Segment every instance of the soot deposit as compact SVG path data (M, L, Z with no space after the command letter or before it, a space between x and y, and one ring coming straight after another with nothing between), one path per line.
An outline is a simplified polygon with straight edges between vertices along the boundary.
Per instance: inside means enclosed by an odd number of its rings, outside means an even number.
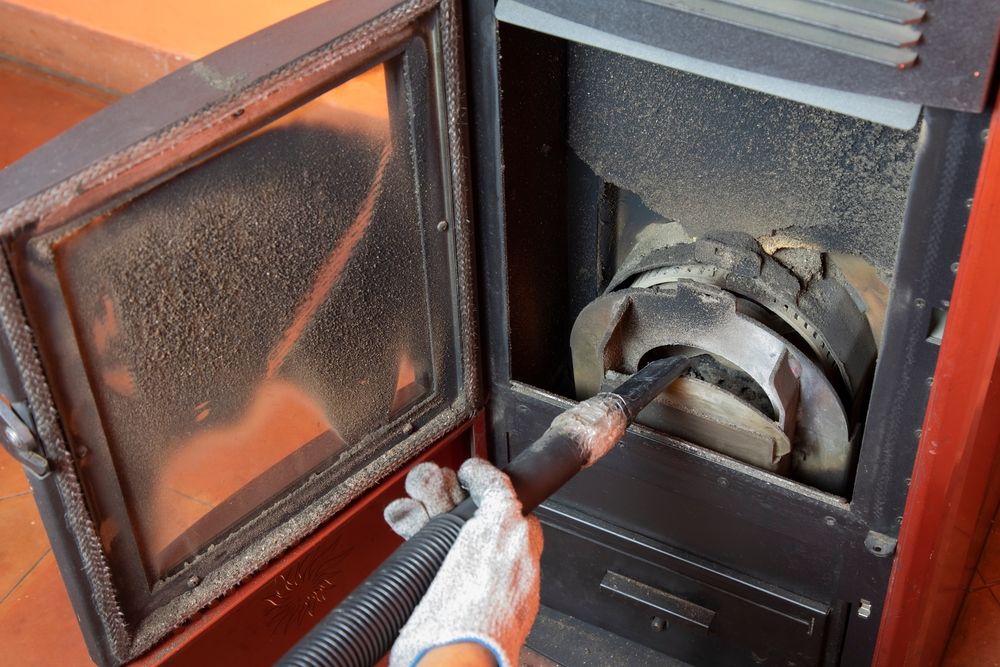
M268 355L282 337L318 273L356 218L372 183L387 133L335 131L319 125L301 124L271 128L82 228L56 251L85 353L93 367L116 370L117 382L92 382L129 504L140 525L160 519L146 516L161 465L184 440L198 430L237 422L267 371ZM388 162L370 220L331 292L299 335L277 373L321 404L335 430L350 444L387 422L395 394L401 354L409 356L425 389L433 372L422 235L411 152L400 147Z
M892 272L919 130L901 131L589 47L571 44L568 59L568 140L572 149L603 179L638 194L648 207L666 219L679 221L691 236L699 237L715 229L740 230L762 239L777 232L821 245L823 249L863 256L888 275Z

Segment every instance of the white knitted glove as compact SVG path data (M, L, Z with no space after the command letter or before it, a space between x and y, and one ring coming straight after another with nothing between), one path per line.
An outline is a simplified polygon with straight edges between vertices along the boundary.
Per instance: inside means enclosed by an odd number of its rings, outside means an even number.
M502 667L517 665L519 653L538 612L542 532L536 517L522 517L520 504L506 475L483 459L470 459L460 467L456 480L454 472L429 463L417 465L407 476L406 488L411 497L394 501L385 509L386 522L405 539L416 533L431 516L450 509L465 497L457 481L467 488L478 508L474 516L464 526L428 591L402 630L390 653L390 667L412 667L432 648L460 642L476 642L488 648Z

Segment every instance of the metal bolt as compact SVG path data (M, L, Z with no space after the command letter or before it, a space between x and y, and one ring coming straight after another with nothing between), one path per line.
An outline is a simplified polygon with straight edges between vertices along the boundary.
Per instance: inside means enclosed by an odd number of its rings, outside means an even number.
M719 485L723 487L727 487L728 485L728 481L727 479L723 477L719 477L717 481Z
M89 449L85 446L80 446L77 450L77 455L79 459L86 458L90 453Z
M985 143L988 139L989 135L989 130L988 128L981 130L980 137L981 141Z
M908 477L904 479L904 483L906 487L909 487L911 483L912 479Z
M926 378L925 382L928 387L932 387L934 379L933 377L929 377L927 378Z
M402 430L404 434L409 434L413 432L415 428L413 422L407 422L402 425Z
M924 299L920 298L916 298L914 301L914 306L919 309L923 309L926 305L926 301Z
M441 220L437 225L436 227L439 232L444 232L448 230L449 225L447 221L445 220Z
M922 435L922 429L918 428L914 430L914 436L919 439Z
M188 578L187 583L189 588L193 588L199 585L201 580L198 576L194 575Z
M953 273L957 273L959 267L959 263L957 262L953 262L955 263L952 263L950 268Z
M895 520L896 525L901 525L903 521L903 517L901 516L897 516Z
M965 202L965 206L967 209L971 209L973 205L973 198L967 198Z
M871 615L871 602L865 599L861 599L857 614L860 618L865 619L869 618Z
M824 516L824 522L827 526L831 526L831 527L836 525L836 520L834 517L830 516L826 516L825 518Z
M658 632L663 630L666 626L665 620L657 616L652 618L651 623L651 629Z

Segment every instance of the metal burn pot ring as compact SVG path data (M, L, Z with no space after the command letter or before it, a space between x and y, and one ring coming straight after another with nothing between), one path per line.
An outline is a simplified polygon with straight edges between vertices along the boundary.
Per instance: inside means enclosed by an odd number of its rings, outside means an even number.
M681 281L659 290L627 289L601 296L586 307L575 322L571 338L577 393L580 399L595 394L620 374L634 373L645 356L656 348L696 349L728 362L750 377L763 390L774 409L774 428L769 428L761 411L718 388L690 377L675 382L676 389L664 395L649 416L649 425L681 438L715 449L760 467L789 474L800 481L834 493L843 493L847 484L852 454L846 415L835 390L820 368L807 356L764 325L739 311L736 297L721 288L694 282Z

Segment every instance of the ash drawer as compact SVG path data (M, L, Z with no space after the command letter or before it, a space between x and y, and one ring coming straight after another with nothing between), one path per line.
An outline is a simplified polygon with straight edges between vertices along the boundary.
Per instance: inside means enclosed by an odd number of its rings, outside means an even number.
M830 607L683 556L651 540L556 507L545 506L536 511L545 526L545 549L543 553L542 600L543 604L694 665L821 665Z

